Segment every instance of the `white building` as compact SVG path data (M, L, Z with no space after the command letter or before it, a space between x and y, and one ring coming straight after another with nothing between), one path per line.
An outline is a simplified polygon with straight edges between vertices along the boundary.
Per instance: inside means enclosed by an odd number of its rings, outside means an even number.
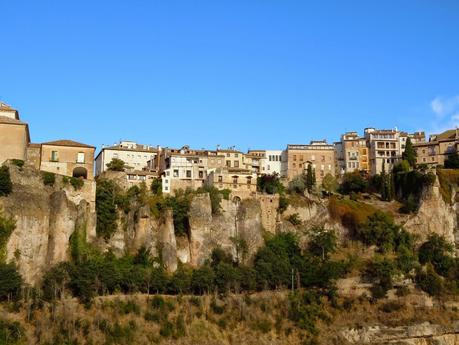
M286 165L286 161L283 161L283 157L285 157L282 150L265 150L265 158L261 162L261 174L271 174L276 173L281 176L284 169L282 165Z
M154 162L158 151L157 149L147 145L141 145L131 141L122 141L118 144L107 147L103 147L95 159L96 163L96 177L107 170L107 164L111 162L113 158L121 159L125 162L127 167L131 170L141 170L147 167L147 162ZM148 167L153 170L155 167Z

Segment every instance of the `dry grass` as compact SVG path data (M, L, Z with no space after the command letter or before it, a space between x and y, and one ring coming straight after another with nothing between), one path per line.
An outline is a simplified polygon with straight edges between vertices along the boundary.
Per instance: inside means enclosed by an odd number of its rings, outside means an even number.
M439 180L440 188L440 192L445 203L450 204L452 203L452 199L453 189L459 185L459 169L437 169L437 175Z

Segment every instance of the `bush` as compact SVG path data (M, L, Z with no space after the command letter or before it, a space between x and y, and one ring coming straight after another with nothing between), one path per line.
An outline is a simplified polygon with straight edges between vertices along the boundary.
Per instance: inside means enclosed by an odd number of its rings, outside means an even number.
M279 194L283 193L284 189L284 187L281 182L280 179L279 174L275 173L271 174L266 174L258 177L257 180L257 190L268 194Z
M279 198L279 201L278 212L281 214L288 208L289 202L288 198L283 195L282 194Z
M4 217L0 212L0 263L4 261L6 256L6 246L9 239L11 235L15 228L15 222L13 218L8 218Z
M350 173L345 173L343 177L342 181L339 187L339 192L343 194L350 194L351 192L358 193L367 191L368 187L368 180L358 171Z
M301 225L302 223L301 219L298 213L295 213L288 216L287 219L292 225L297 226Z
M72 177L70 179L70 183L76 191L82 188L84 184L84 180L80 178Z
M25 163L24 160L16 159L12 159L11 162L21 170L23 167Z
M45 171L43 172L42 173L42 180L44 184L45 185L49 186L53 186L55 182L55 174L51 172L47 172Z
M427 241L423 243L420 247L418 252L419 262L424 265L428 263L432 264L435 269L437 273L443 276L447 276L449 271L452 267L454 263L453 258L450 256L453 252L453 245L445 240L441 235L433 234L428 237Z
M376 257L374 260L369 262L365 271L365 277L373 282L372 292L373 298L377 299L385 297L387 291L392 288L393 284L392 277L395 272L395 266L392 262L385 258L381 259Z
M174 196L169 196L166 200L166 206L172 209L175 235L179 236L189 236L190 227L189 220L189 212L192 195L190 191L177 190Z
M22 344L24 343L23 339L25 338L25 333L23 328L19 322L15 321L13 322L0 319L0 345L11 345Z
M288 188L290 193L293 193L304 194L305 191L307 187L306 186L306 176L302 175L300 175L295 177L289 182L289 186Z
M345 199L340 199L336 197L332 196L329 200L328 205L328 209L330 214L332 218L339 221L346 227L352 231L357 231L360 226L365 223L369 216L375 213L377 210L376 208L370 205L361 202Z
M10 176L9 169L7 166L0 166L0 197L9 195L12 191L12 184Z
M223 197L223 196L219 189L216 188L212 186L204 186L206 187L201 187L197 189L197 193L208 193L210 198L212 214L220 214L221 212L221 201Z
M426 292L432 296L440 296L443 291L443 282L441 278L434 270L429 264L428 266L426 272L419 270L416 276L416 282L420 289Z

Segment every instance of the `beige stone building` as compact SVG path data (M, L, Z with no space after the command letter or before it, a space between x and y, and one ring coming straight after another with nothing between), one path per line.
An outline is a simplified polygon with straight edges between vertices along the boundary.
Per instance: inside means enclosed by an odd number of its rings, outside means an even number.
M320 141L311 141L310 144L302 145L297 145L289 144L287 147L287 174L288 180L291 180L297 176L305 173L309 164L310 164L315 171L317 184L320 184L324 176L329 173L335 177L335 150L334 145L329 144L324 140Z
M30 142L30 137L28 125L20 120L18 111L4 103L0 102L0 164L9 159L15 159L26 160L27 156L27 148Z
M252 170L226 167L224 168L219 168L211 171L206 180L206 184L217 188L221 190L226 189L231 190L232 195L239 197L242 199L255 195L257 190L257 174L250 171Z
M360 137L357 132L347 132L341 136L341 141L336 143L335 142L335 147L338 170L339 174L349 173L355 171L362 171L369 172L370 170L367 142L366 142L365 138Z
M79 177L90 180L94 180L94 157L95 147L70 140L58 140L41 144L41 149L40 170L67 176Z
M459 133L458 129L452 129L444 132L440 134L435 134L431 135L428 142L418 142L413 145L417 153L417 164L425 164L431 167L434 167L438 165L444 165L445 160L448 155L458 150L459 138Z
M379 174L383 171L383 165L386 172L391 170L394 165L401 160L400 139L400 133L398 130L388 129L365 128L365 138L369 151L370 170L372 175Z

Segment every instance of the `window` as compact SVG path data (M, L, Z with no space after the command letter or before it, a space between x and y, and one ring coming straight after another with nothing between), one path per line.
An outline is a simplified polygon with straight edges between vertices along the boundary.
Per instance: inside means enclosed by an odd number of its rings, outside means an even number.
M222 176L218 176L218 182L221 183L223 182L223 180Z
M85 154L83 152L79 152L77 155L77 163L84 163L85 161Z
M296 161L296 155L293 155L293 161Z
M238 168L239 166L239 161L234 161L234 167Z
M238 176L233 176L233 184L237 184L238 182Z
M179 175L179 170L177 169L176 168L173 172L173 177L178 177Z
M229 167L231 167L231 161L227 160L226 162L226 166Z
M251 177L247 177L247 184L250 185L251 184L251 180L252 178Z
M204 176L204 172L203 171L199 171L199 177L201 180Z
M168 190L168 186L165 186L164 188L167 192Z
M51 154L51 158L50 160L54 162L57 162L58 160L58 152L56 151L52 151Z
M316 160L315 159L315 155L312 155L311 158L312 161Z
M270 170L270 165L268 165L267 168L267 170Z
M192 175L191 170L187 170L186 172L186 176L187 178L191 178Z
M234 154L235 158L238 158L238 153L236 153Z

